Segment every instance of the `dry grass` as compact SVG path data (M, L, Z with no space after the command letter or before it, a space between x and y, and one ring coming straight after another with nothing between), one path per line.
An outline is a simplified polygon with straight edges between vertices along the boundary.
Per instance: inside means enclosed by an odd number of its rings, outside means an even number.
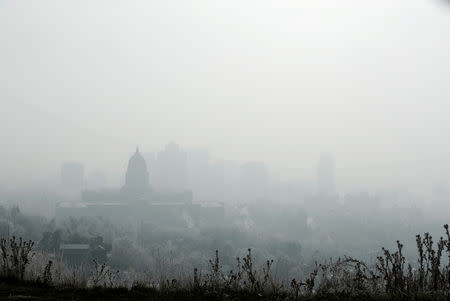
M450 237L448 225L444 225L445 237L440 237L436 243L429 233L416 236L417 250L417 262L407 263L403 252L403 246L398 240L396 250L392 251L383 248L374 267L354 258L347 257L316 264L306 279L293 279L288 283L274 281L271 271L273 261L268 259L261 268L255 266L250 248L243 258L236 258L235 268L226 272L223 271L218 250L213 259L209 260L208 270L202 274L198 269L194 269L192 276L185 276L178 279L161 279L157 282L135 280L130 288L119 272L111 270L105 262L101 264L95 259L90 273L84 268L68 268L63 262L50 260L41 253L37 254L33 252L33 242L12 238L8 243L5 239L1 239L1 278L20 281L25 280L55 289L70 288L89 290L100 288L104 290L125 289L130 292L137 291L147 291L161 296L165 294L203 297L207 299L223 299L260 298L285 300L290 299L319 298L346 299L396 299L411 300L448 298L450 289ZM39 259L40 265L35 262L33 258Z

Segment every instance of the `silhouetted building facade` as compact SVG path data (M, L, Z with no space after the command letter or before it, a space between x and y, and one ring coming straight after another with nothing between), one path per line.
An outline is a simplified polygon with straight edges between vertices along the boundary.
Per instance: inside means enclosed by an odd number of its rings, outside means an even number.
M334 165L332 157L328 154L322 154L319 161L317 168L317 191L318 195L323 196L330 196L334 194Z
M251 200L267 198L268 192L268 186L269 178L267 169L264 162L258 162L254 161L252 162L247 162L242 165L240 171L240 189L242 197L246 200Z
M84 167L81 163L77 162L66 162L62 164L61 169L61 183L65 188L76 189L80 189L83 187L84 179Z
M149 174L147 168L146 162L140 153L138 147L133 156L129 159L128 166L125 177L125 184L122 189L122 192L132 198L145 198L149 192Z
M153 173L155 178L151 180L157 189L164 191L177 192L184 192L187 188L188 177L187 164L187 156L186 152L182 151L179 146L173 142L166 145L164 150L159 152L157 155Z
M230 200L233 192L232 184L237 185L239 174L239 166L237 162L234 166L230 161L221 160L217 161L212 160L208 150L204 149L192 149L187 153L188 161L188 185L195 193L196 200L208 200L221 201ZM232 171L236 174L231 175Z
M165 191L150 189L149 180L149 174L145 160L137 148L129 160L125 178L125 185L120 189L104 189L100 191L86 190L82 192L83 202L60 202L56 208L56 216L58 220L73 217L96 217L100 216L109 218L115 221L137 222L142 221L159 226L180 227L190 227L203 224L219 225L224 219L224 204L215 202L193 202L193 194L191 190ZM160 156L161 160L166 163L172 159L179 159L174 165L166 164L171 169L171 175L178 170L183 170L186 162L183 154L179 151L178 146L169 144ZM177 183L184 183L184 174ZM78 250L79 246L75 246L76 252L85 252Z
M92 172L88 174L86 182L86 187L89 189L104 189L107 185L107 179L104 173L97 171L96 172Z

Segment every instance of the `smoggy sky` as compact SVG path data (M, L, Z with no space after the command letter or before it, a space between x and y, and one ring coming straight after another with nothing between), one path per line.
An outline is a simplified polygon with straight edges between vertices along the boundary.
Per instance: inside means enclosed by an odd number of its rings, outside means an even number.
M63 160L81 160L88 170L102 170L108 173L121 173L125 167L128 155L138 144L143 151L156 151L172 139L185 148L208 147L214 156L239 161L264 160L274 172L284 178L313 179L320 152L331 152L335 161L338 189L400 185L428 187L434 183L450 183L450 7L437 0L356 0L214 1L12 1L0 0L0 181L5 184L57 175L59 166Z

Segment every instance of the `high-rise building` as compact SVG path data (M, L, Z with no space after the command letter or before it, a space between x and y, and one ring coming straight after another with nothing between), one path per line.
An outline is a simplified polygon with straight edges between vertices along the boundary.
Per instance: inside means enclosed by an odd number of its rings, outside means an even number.
M99 171L94 171L96 172L92 172L87 175L86 186L89 189L102 189L106 187L107 183L107 179L105 174Z
M331 155L327 154L321 154L317 168L317 191L318 195L325 196L329 196L334 194L334 164Z
M66 162L62 164L61 169L61 181L62 185L66 188L73 189L80 189L83 187L84 181L84 165L78 162Z
M223 171L219 165L213 163L209 151L206 149L192 149L187 152L188 172L188 187L194 191L197 200L219 200L223 195L223 191L221 185L223 182Z
M268 185L269 179L268 172L266 166L264 162L258 162L254 161L252 162L247 162L242 165L240 171L240 189L241 195L245 201L258 199L262 199L267 198L268 194Z
M188 185L187 153L180 149L179 145L171 142L165 146L165 149L157 154L153 174L155 178L152 180L152 184L161 191L176 192L182 192L186 190Z

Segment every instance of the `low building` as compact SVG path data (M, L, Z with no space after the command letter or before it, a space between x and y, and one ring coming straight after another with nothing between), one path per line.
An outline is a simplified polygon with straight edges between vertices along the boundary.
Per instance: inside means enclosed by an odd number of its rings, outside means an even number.
M61 244L59 249L60 253L61 259L70 265L80 265L88 263L90 259L90 245L88 244Z
M132 221L137 222L147 221L160 226L179 228L191 227L197 225L221 226L225 217L224 203L196 203L174 202L156 202L148 204L135 205L131 205L127 203L96 203L74 202L63 202L57 204L56 211L56 220L61 221L69 218L92 217L101 217L110 219L116 222L128 222Z

